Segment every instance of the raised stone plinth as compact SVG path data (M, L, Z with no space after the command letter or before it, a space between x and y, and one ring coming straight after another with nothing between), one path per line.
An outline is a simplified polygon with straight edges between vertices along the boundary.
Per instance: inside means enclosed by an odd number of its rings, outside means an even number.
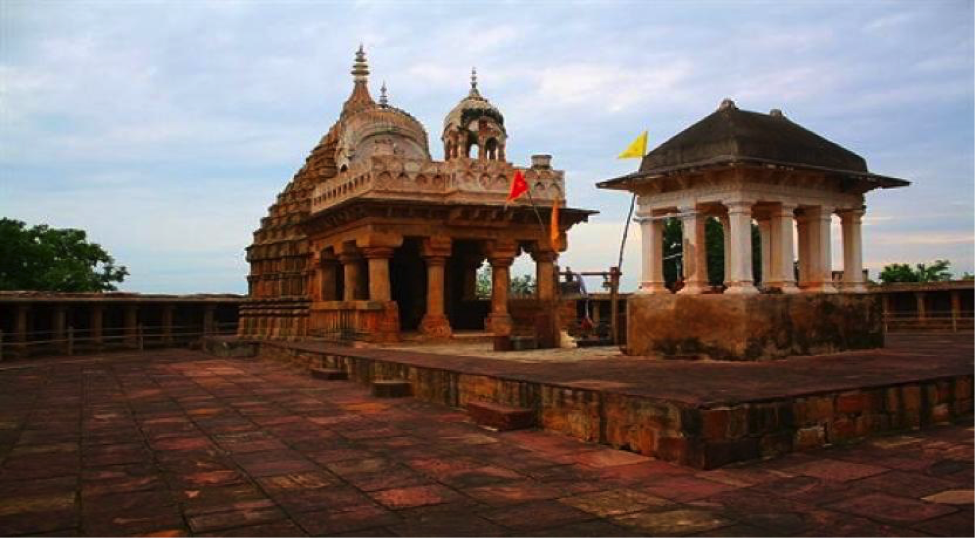
M686 358L696 357L727 361L758 361L776 359L794 355L814 355L882 347L884 340L880 305L876 297L863 294L805 294L720 295L635 294L628 299L627 338L626 354Z
M484 401L476 401L467 403L467 411L475 423L502 431L506 431L530 428L535 425L535 415L532 409L517 407L512 407Z

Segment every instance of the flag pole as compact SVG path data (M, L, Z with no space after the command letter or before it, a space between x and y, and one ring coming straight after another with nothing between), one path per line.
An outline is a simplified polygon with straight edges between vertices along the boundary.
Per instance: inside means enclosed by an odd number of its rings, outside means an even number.
M530 188L525 192L527 192L529 200L538 222L543 238L546 234L545 227L539 212L531 194L532 187L528 187ZM554 246L551 241L551 237L548 238L549 245L554 251Z

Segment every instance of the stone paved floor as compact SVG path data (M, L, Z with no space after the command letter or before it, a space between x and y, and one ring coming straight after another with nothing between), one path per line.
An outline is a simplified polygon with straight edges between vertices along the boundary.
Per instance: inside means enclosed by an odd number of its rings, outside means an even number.
M567 535L576 536L671 535L973 535L973 430L970 422L715 471L697 471L539 431L494 433L469 424L462 412L409 399L376 400L354 383L317 381L283 365L253 360L214 359L193 351L175 350L22 367L0 367L0 535L367 535Z

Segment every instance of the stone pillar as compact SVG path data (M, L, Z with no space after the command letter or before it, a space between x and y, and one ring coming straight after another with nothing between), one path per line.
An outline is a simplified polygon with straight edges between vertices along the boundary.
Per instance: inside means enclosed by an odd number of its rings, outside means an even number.
M138 327L138 305L124 305L124 322L123 331L125 344L134 347L138 346L138 337L137 333Z
M695 207L682 207L678 210L684 215L682 219L683 249L684 287L677 293L686 294L701 294L709 288L707 270L706 241L705 228L706 216L698 212Z
M339 262L334 255L328 255L323 253L320 259L320 269L319 274L320 278L319 287L321 301L333 301L340 300L337 293L338 285L338 270Z
M757 219L757 224L759 232L760 240L761 278L760 282L762 287L765 287L767 282L771 281L772 269L772 242L771 219L768 217Z
M731 248L730 225L730 221L727 215L725 214L718 217L718 218L722 228L723 238L723 275L722 282L726 282L730 280L731 264Z
M360 298L358 294L361 287L361 282L360 266L361 258L358 252L350 250L345 250L340 254L339 259L343 267L344 273L344 292L343 301L354 301Z
M810 274L810 234L809 219L804 209L802 214L796 218L796 222L798 245L799 287L804 290L809 286L811 281Z
M854 209L840 212L842 231L842 236L844 263L844 272L842 285L843 291L862 293L867 291L863 276L862 249L862 217L865 212L861 209Z
M387 302L391 300L391 290L389 274L389 261L393 255L393 248L387 247L363 247L363 253L368 262L369 278L369 301Z
M510 350L510 337L512 330L512 319L508 312L508 293L510 285L510 268L517 254L517 247L512 240L496 240L490 242L487 248L487 256L492 269L492 289L490 323L491 330L495 337L494 346L496 350Z
M762 277L768 287L777 288L783 293L798 293L795 278L793 240L793 226L795 206L788 204L780 204L772 213L770 223L770 248L768 257L770 258L770 274ZM763 251L763 262L766 254Z
M423 241L421 254L427 266L427 305L426 312L421 321L420 326L421 332L429 337L436 338L449 338L451 334L451 328L448 320L444 313L444 299L445 287L444 268L451 251L451 238L444 236L432 236Z
M952 328L956 333L958 329L958 324L961 317L961 297L959 291L955 290L950 292Z
M642 277L638 293L670 293L666 287L663 272L663 221L649 218L640 221L642 244Z
M753 286L752 255L751 213L752 201L733 201L727 203L730 227L731 259L731 272L725 275L731 279L725 282L727 287L725 293L734 294L755 294L759 291Z
M926 298L926 292L915 292L916 305L917 313L917 317L919 321L924 321L927 319Z
M204 304L204 319L203 323L204 327L203 329L204 335L211 335L216 333L215 316L216 305L210 304Z
M100 304L94 304L90 306L89 327L89 336L92 346L96 349L100 349L103 343L104 309L104 305Z
M836 289L833 283L832 277L831 238L832 207L822 206L809 211L808 229L809 241L809 261L808 265L810 276L807 291L826 293L836 293Z
M175 305L170 303L161 305L161 340L164 345L170 345L174 342L173 335L173 325Z
M55 347L64 353L68 353L67 318L68 310L66 306L62 305L57 305L53 308L52 323L52 331L51 338L57 340Z
M539 300L544 301L550 301L555 299L556 295L555 287L557 282L554 263L558 256L556 253L549 250L540 250L536 248L531 254L532 258L536 263L536 295Z

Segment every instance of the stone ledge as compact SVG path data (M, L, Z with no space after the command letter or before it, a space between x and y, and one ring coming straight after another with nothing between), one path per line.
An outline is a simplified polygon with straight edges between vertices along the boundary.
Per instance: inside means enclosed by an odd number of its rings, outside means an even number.
M329 381L348 380L348 375L344 370L329 368L310 367L309 370L313 378Z
M412 395L412 390L411 383L407 380L374 380L372 383L372 395L381 398L395 398L408 397Z
M474 401L467 404L467 411L475 423L493 428L499 431L506 431L531 428L535 425L535 415L532 409L517 407L511 407L484 401Z

